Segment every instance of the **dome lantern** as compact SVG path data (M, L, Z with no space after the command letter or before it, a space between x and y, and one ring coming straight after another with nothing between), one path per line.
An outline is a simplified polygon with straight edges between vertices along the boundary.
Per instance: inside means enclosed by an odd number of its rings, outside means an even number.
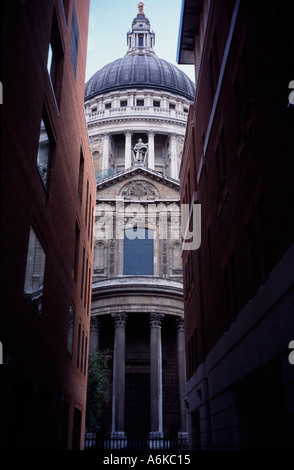
M127 55L140 54L140 55L144 54L155 55L153 48L155 44L155 33L150 31L150 23L149 19L145 15L144 11L145 5L141 0L138 5L138 12L132 23L132 31L127 33L127 42L128 48Z

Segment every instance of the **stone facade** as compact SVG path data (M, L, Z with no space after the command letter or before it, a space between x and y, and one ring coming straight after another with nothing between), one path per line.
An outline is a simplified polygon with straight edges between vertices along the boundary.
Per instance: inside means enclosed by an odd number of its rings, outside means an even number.
M171 92L146 82L128 86L119 82L119 73L110 63L107 76L97 73L86 85L85 112L96 177L97 191L95 216L93 278L90 351L107 348L112 351L113 358L111 375L112 401L102 418L105 433L119 440L120 445L132 438L149 438L150 449L165 436L187 439L184 401L185 361L183 318L183 293L181 256L179 174L188 110L192 99L181 89ZM128 33L128 64L140 67L137 71L121 62L119 67L129 74L129 81L134 76L144 76L144 71L133 58L156 59L153 48L155 35L150 32L150 23L143 12L144 4L140 1L138 15L133 21L132 32ZM100 84L109 81L110 70L118 74L108 90ZM127 237L135 235L136 241L133 246ZM182 74L177 82L183 84L186 80ZM151 75L153 66L151 61L147 68ZM166 66L159 61L160 68ZM95 83L99 85L95 93Z

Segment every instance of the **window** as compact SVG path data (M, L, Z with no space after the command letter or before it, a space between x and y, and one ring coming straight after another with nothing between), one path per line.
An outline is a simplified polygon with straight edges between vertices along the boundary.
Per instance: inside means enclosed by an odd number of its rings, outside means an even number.
M127 229L126 228L124 236L124 275L153 275L153 230L141 228Z
M81 324L79 323L78 331L78 335L77 350L77 363L76 361L77 368L79 368L80 358L80 351L81 343L80 345L81 337Z
M84 159L83 154L81 149L80 156L79 172L78 187L78 194L81 205L82 204L83 188L84 169Z
M85 376L86 374L87 363L88 347L88 339L86 336L85 341L85 348L84 363L84 370L83 372Z
M127 107L127 100L121 100L120 102L120 106L123 107Z
M77 277L78 258L79 256L79 248L80 230L78 225L76 222L75 232L75 236L74 255L73 264L74 274L75 280Z
M171 110L175 110L175 104L171 103L169 103L169 109Z
M88 263L89 265L88 256L86 259L85 276L84 295L83 293L84 303L84 307L86 308L87 297L88 281Z
M139 35L139 47L143 47L144 43L143 45L143 38L144 40L143 35Z
M89 281L88 290L87 296L88 294L87 301L87 308L86 306L87 315L89 314L90 308L91 291L91 268L89 265L89 272L88 277Z
M84 332L84 328L82 332L81 349L81 353L80 368L81 373L83 369L84 349L84 337L85 333Z
M144 106L144 100L142 99L137 99L137 106Z
M111 109L111 102L107 103L105 105L105 109Z
M68 331L68 341L67 346L68 354L69 354L71 358L73 354L73 345L74 333L75 313L75 312L71 305L70 308L69 316Z
M24 293L26 298L30 303L37 313L41 314L42 308L43 288L45 268L46 255L44 250L32 226L30 229L28 250L27 259L25 278L24 289Z
M89 212L88 229L88 238L90 241L90 232L92 225L93 210L92 205L92 197L90 193L89 208Z
M79 30L77 17L75 1L73 5L72 23L71 27L70 46L70 52L73 68L75 78L76 76L77 64L78 56L79 34Z
M58 95L59 98L58 88L60 71L61 67L61 63L63 56L63 51L56 14L54 13L52 25L51 35L48 52L47 64L47 68L55 98Z
M85 215L85 227L87 227L88 217L88 208L89 200L88 202L89 196L89 180L87 180L86 196L86 200Z
M53 52L51 42L49 44L48 58L47 61L47 69L50 77L51 79L51 68L52 70L52 76L53 74L53 70L54 70L52 66L53 58Z
M51 158L53 146L53 139L52 139L48 124L44 123L48 121L44 118L42 118L40 131L38 152L37 161L37 167L43 183L46 189L48 189Z
M160 101L158 100L153 100L153 106L156 107L160 107Z
M83 246L83 250L82 265L82 271L81 288L81 299L83 299L84 285L84 277L85 261L85 249Z

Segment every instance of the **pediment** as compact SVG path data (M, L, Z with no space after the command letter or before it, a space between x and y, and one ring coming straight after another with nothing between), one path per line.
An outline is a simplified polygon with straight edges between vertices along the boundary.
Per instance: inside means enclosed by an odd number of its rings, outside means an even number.
M172 199L179 198L179 193L180 185L179 181L162 175L161 173L142 167L135 167L118 173L97 183L97 199L113 199L117 197L122 197L126 200L139 200L154 201L162 199Z

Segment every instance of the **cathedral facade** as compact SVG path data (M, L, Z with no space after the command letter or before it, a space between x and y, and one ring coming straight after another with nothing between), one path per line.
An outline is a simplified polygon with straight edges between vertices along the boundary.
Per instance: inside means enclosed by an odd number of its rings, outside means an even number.
M109 349L112 353L112 365L111 380L112 400L101 420L105 434L120 441L120 446L125 446L129 439L141 437L148 440L151 448L166 436L186 441L185 382L185 338L183 316L183 297L180 218L179 173L189 106L194 99L195 87L189 78L175 66L157 57L154 51L155 35L150 28L150 23L144 12L144 4L140 1L137 14L132 23L132 30L127 33L127 54L107 65L92 76L86 84L84 107L97 185L94 239L93 285L92 294L90 351Z

